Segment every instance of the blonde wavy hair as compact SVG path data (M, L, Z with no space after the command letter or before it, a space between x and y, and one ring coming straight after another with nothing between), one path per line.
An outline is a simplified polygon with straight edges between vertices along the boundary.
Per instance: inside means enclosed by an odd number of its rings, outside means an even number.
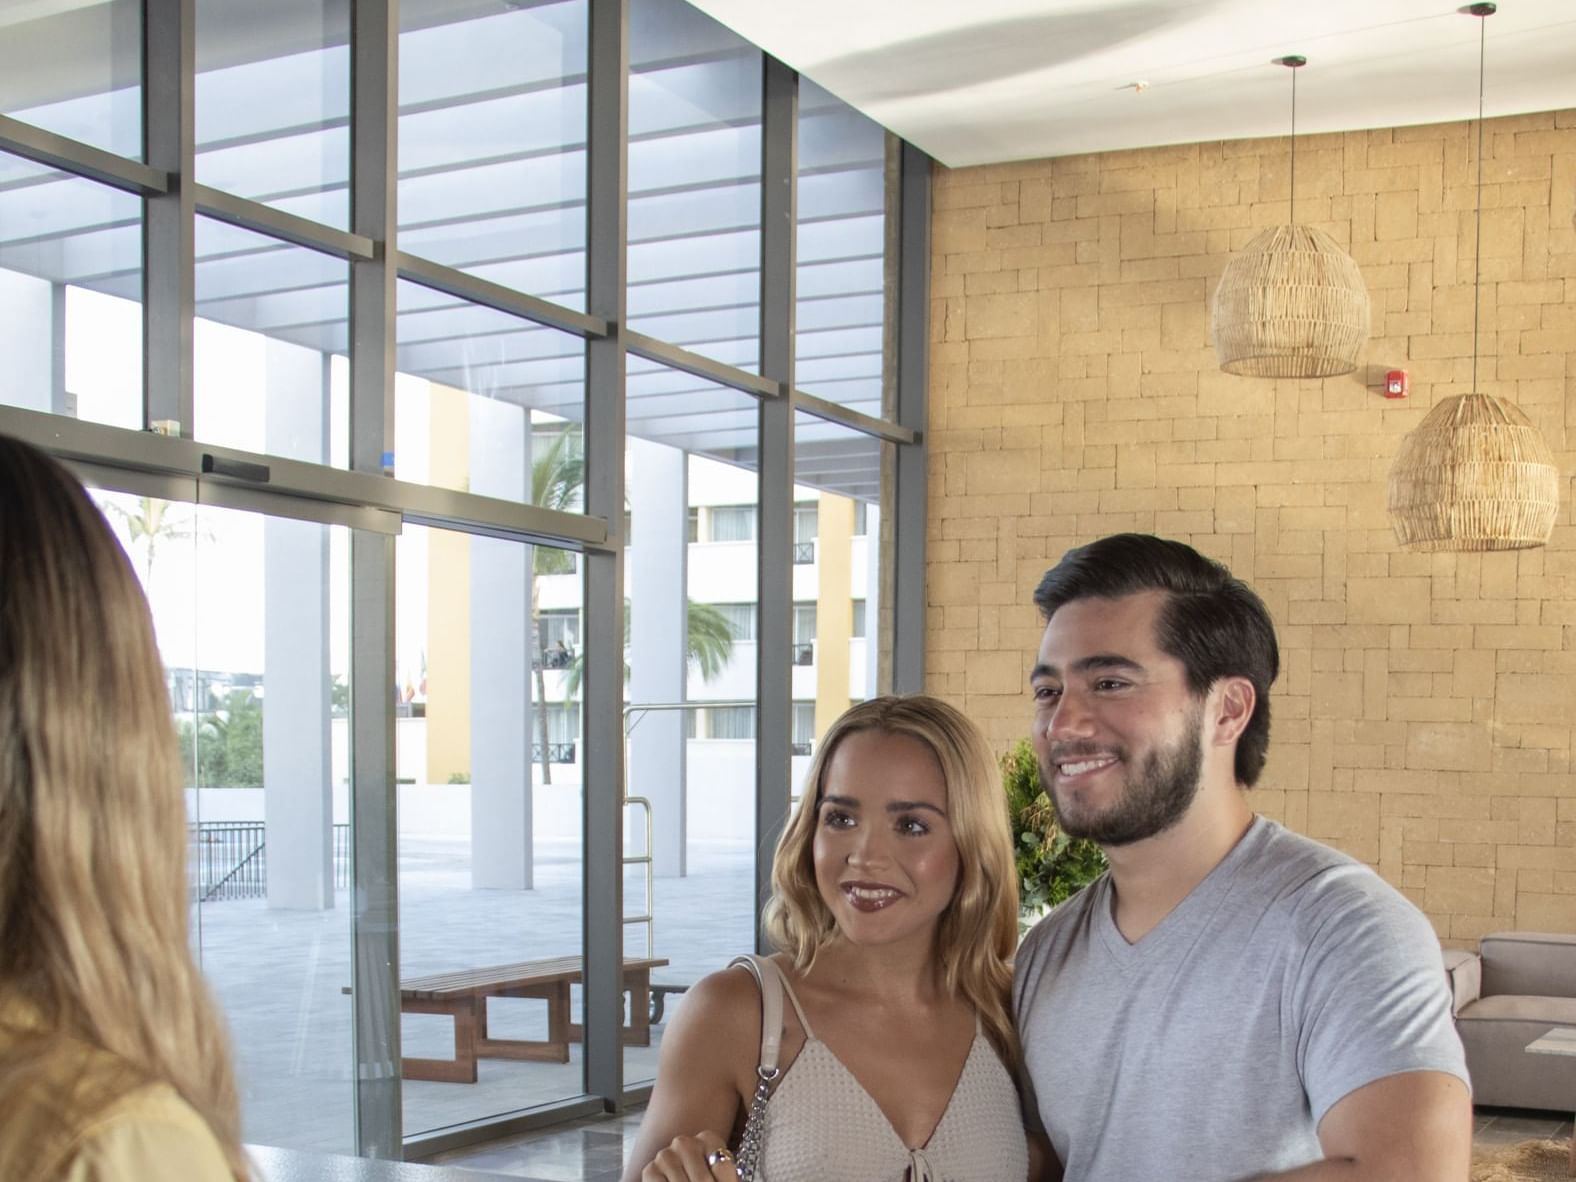
M959 854L959 878L953 898L940 917L935 944L944 986L953 996L962 997L977 1011L987 1034L1007 1064L1018 1064L1018 1042L1008 1012L1013 956L1017 941L1018 889L1007 802L993 754L980 730L955 708L938 699L918 694L878 697L854 705L833 723L819 745L806 777L806 791L778 842L773 864L773 894L763 914L768 937L804 972L836 932L835 919L817 889L812 848L826 772L844 738L866 730L909 737L923 744L936 757L946 785L948 818Z
M211 1128L237 1180L249 1177L240 1143L237 1095L221 1021L189 946L186 865L187 828L179 757L163 670L146 601L122 548L83 489L60 465L29 445L0 436L0 992L36 1011L37 1028L25 1027L0 1069L0 1168L9 1182L43 1168L6 1128L39 1083L41 1068L69 1042L86 1043L118 1059L119 1077L92 1099L107 1104L141 1084L168 1083Z

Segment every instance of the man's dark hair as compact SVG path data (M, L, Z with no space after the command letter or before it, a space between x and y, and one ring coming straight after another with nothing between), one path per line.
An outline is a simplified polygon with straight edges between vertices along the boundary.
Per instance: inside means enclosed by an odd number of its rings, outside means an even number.
M1183 662L1190 693L1201 697L1219 678L1245 676L1256 690L1255 708L1235 750L1235 779L1246 788L1255 784L1265 763L1270 731L1269 688L1278 673L1278 647L1269 613L1258 595L1224 566L1183 543L1154 536L1128 533L1109 536L1066 552L1056 566L1046 572L1033 596L1046 622L1067 602L1092 598L1115 599L1147 590L1167 593L1156 623L1156 640L1161 650Z

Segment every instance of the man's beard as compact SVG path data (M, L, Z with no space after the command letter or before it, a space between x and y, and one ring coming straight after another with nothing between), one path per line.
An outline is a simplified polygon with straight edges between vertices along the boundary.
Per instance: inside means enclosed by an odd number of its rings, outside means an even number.
M1171 747L1152 750L1141 767L1125 777L1120 799L1103 810L1081 809L1062 797L1055 788L1055 764L1074 761L1081 756L1111 751L1128 767L1126 750L1118 748L1098 748L1093 745L1082 751L1075 742L1054 747L1052 762L1039 762L1041 785L1054 802L1060 829L1070 837L1091 839L1103 846L1122 846L1152 837L1174 826L1186 812L1197 793L1202 775L1201 705L1188 710L1182 736Z

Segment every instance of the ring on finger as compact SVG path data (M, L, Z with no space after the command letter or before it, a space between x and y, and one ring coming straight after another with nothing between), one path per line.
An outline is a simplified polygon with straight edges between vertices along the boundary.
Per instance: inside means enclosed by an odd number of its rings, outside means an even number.
M707 1152L705 1163L709 1168L721 1163L733 1163L735 1159L733 1154L725 1147Z

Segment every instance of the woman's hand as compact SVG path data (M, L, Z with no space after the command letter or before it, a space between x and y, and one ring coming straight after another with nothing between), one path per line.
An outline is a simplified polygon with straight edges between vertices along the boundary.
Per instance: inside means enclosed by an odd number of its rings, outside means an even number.
M716 1133L706 1130L695 1136L678 1136L665 1148L660 1151L641 1174L641 1182L738 1182L734 1156L727 1150L724 1140Z

